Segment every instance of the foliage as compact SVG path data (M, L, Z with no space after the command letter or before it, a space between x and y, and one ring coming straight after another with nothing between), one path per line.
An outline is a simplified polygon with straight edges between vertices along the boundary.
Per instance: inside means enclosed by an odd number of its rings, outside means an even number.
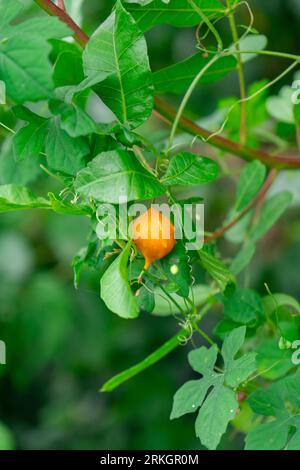
M272 292L272 286L264 288L264 279L259 280L259 291L243 282L243 275L273 227L292 204L293 187L280 185L270 194L269 189L286 168L296 173L300 166L300 157L281 152L299 146L299 105L291 106L291 90L284 88L270 97L269 89L298 65L299 56L265 50L267 38L253 28L251 7L246 2L210 0L115 0L108 16L95 29L90 38L70 20L68 14L84 25L84 12L66 3L67 13L56 7L56 16L43 15L36 6L35 16L22 15L22 2L0 0L0 80L6 91L6 103L1 110L1 130L4 136L0 156L0 213L45 210L49 213L78 217L83 228L87 222L90 231L85 245L73 256L74 284L77 289L88 268L96 273L102 303L120 321L148 315L153 322L156 315L171 316L165 320L181 327L174 336L140 362L110 379L102 387L102 391L110 392L198 335L212 346L194 349L187 356L192 369L202 375L201 379L188 381L175 394L171 418L198 411L195 428L202 445L216 450L224 433L230 434L229 422L245 433L246 428L238 393L245 393L251 424L245 440L247 449L300 449L299 402L299 369L292 359L294 343L299 337L299 303L290 295ZM188 252L186 233L169 255L152 264L148 271L143 270L144 262L127 230L132 218L128 211L121 231L104 235L98 228L106 222L100 211L104 204L113 204L117 222L122 220L125 198L128 204L157 201L180 206L209 199L210 191L218 192L227 179L231 186L231 208L222 206L224 222L214 231L202 233L204 245ZM62 290L50 276L41 275L28 293L46 313L43 317L25 304L24 313L18 324L19 340L24 342L24 353L32 358L31 367L24 365L27 374L37 374L57 351L71 325L67 304ZM153 28L167 24L175 29L175 36L186 30L195 38L188 57L155 70L148 41ZM237 77L241 96L220 98L207 121L207 128L185 116L191 96ZM292 59L292 64L274 79L245 84L244 65L259 55ZM214 340L201 328L203 319L208 312L219 312L219 322L214 326ZM7 449L15 446L9 433L1 423L1 439ZM53 14L53 2L38 0L36 4ZM159 121L171 125L171 131L154 133ZM35 337L42 353L33 355L29 346ZM244 4L251 13L250 25L240 13ZM226 256L218 239L231 244L230 256ZM243 159L243 166L228 158L228 154ZM176 110L162 98L164 94L176 105ZM59 320L52 321L51 311L57 312ZM68 38L73 35L84 48ZM77 235L70 230L69 241ZM23 383L21 375L15 382ZM239 425L235 415L240 412ZM237 20L244 23L238 29Z
M240 384L247 380L250 375L256 370L255 357L255 353L248 353L234 360L234 358L244 341L246 331L246 327L241 327L234 330L225 338L221 352L224 363L224 370L220 373L214 371L216 364L218 349L216 344L209 349L202 347L189 353L189 362L192 368L197 372L203 375L203 378L199 380L189 381L180 388L175 395L171 418L177 418L187 413L196 411L200 406L200 410L196 422L196 433L203 445L211 449L216 449L220 441L222 435L226 430L229 421L233 419L238 408L238 404L235 391Z

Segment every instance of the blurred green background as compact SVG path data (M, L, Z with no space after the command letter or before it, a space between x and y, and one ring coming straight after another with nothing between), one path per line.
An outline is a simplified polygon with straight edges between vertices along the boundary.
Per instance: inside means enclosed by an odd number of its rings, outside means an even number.
M71 259L85 242L89 225L80 218L67 217L40 211L0 215L0 339L5 341L7 346L7 365L0 365L0 449L199 449L200 445L194 434L193 415L170 423L169 418L173 394L185 380L193 377L186 363L187 348L179 348L163 361L110 394L99 394L98 389L106 379L143 358L177 331L178 325L173 317L161 318L144 314L136 321L125 321L108 312L99 298L99 280L96 272L85 272L77 292L73 286ZM299 281L300 249L300 223L296 204L260 244L258 254L241 281L263 293L263 283L267 281L273 292L282 291L293 295L300 300ZM300 3L296 0L249 0L255 15L255 27L269 38L269 48L299 54L300 34ZM152 66L154 70L181 59L194 51L194 30L178 30L164 25L153 30L147 35ZM232 201L234 190L232 182L226 178L202 192L206 199L206 229L212 229L221 223ZM199 117L205 117L215 110L217 101L222 97L236 95L239 89L232 75L216 85L197 89L189 111ZM265 78L272 79L287 65L284 60L260 58L246 65L247 82ZM90 34L109 12L113 2L109 0L83 0L83 27ZM0 184L21 181L7 140L0 150ZM60 188L33 163L24 163L23 173L29 181L38 173L39 177L31 186L40 194ZM300 176L298 171L293 178L287 173L279 181L277 187L287 186L299 194ZM233 431L221 445L226 448L243 448L243 436ZM221 315L218 311L206 318L201 327L210 333ZM37 14L38 10L32 1L25 1L24 17ZM228 242L223 242L220 246L224 254L230 256L232 248ZM284 84L291 85L292 76L288 76L271 91L275 92ZM1 109L1 118L9 123L11 116ZM1 128L1 143L7 135ZM222 25L224 36L229 33Z

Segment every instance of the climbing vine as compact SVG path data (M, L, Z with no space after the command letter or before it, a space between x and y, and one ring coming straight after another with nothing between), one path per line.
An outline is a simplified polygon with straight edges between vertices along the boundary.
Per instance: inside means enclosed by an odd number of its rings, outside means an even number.
M140 362L117 374L102 385L101 392L110 392L159 361L179 346L189 349L188 360L196 378L185 383L174 395L171 420L195 412L195 429L202 445L216 450L222 437L232 426L245 434L245 449L300 449L300 375L298 354L300 306L297 300L283 293L274 293L271 286L262 284L260 294L243 283L243 274L255 256L259 242L290 206L293 195L289 190L272 191L283 171L300 169L299 137L299 101L292 98L293 90L276 96L273 91L286 76L297 75L300 56L267 49L267 38L255 29L255 20L250 1L228 0L118 0L112 3L111 13L89 37L72 16L73 7L69 1L34 0L40 8L35 17L22 20L22 2L0 0L0 73L3 117L0 128L4 138L0 163L0 211L46 210L90 219L90 235L87 243L73 258L75 288L79 288L82 269L91 268L98 272L101 298L113 315L137 321L139 315L168 315L178 331L159 348ZM150 204L162 202L168 207L203 206L202 185L210 185L213 192L218 181L227 176L235 186L235 195L221 225L208 233L190 214L191 227L195 227L201 243L187 247L190 240L183 229L182 238L174 239L172 213L164 224L171 227L172 240L162 248L160 234L155 242L145 230L143 243L126 229L134 219L133 204ZM193 31L195 50L190 57L159 70L151 70L146 38L150 29L163 24ZM208 128L190 117L189 106L196 89L217 82L230 75L237 81L240 96L223 99ZM286 68L275 78L248 84L244 72L244 64L259 57L267 61L272 56L286 60ZM36 195L31 186L42 176L58 182L60 191ZM216 309L223 314L211 337L202 328L202 319ZM277 133L282 108L289 108L289 124L293 134L285 138ZM224 258L219 241L225 237L233 246L232 259ZM158 139L144 130L150 120L165 130ZM152 211L151 224L161 225L160 215ZM238 158L242 164L233 169L229 155ZM197 197L186 197L186 189L197 188ZM106 204L114 209L109 217L102 211ZM105 120L95 111L97 107L107 115ZM196 348L198 338L205 344Z

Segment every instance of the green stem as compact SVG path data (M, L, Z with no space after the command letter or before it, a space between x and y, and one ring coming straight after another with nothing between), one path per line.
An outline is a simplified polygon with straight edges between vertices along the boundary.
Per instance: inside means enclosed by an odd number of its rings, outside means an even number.
M296 169L300 169L300 160L299 155L287 156L289 155L279 156L275 157L265 152L252 149L218 135L210 138L210 144L218 148L234 155L247 161L257 159L270 167L281 169L285 168ZM66 23L73 31L75 39L84 47L90 38L74 22L67 13L58 8L49 0L36 0L34 1L50 14L58 17L62 21ZM181 129L193 135L202 137L206 139L211 137L211 132L207 131L185 117L182 116L178 124ZM168 121L173 120L176 115L174 109L165 102L156 97L155 105L156 114L164 121ZM300 57L291 54L281 53L270 51L239 51L242 53L256 53L275 56L299 61ZM226 56L226 51L222 53Z
M295 60L299 62L300 62L300 56L298 55L288 53L284 53L276 51L262 50L261 51L255 50L240 50L240 54L253 54L269 56L277 57L286 59ZM226 55L230 55L233 53L225 52L224 54Z
M125 382L129 380L158 362L175 349L191 336L191 331L187 329L183 328L179 332L169 339L169 340L139 363L116 375L107 381L101 388L100 392L109 392L115 389ZM195 320L195 324L199 323L209 310L211 307L211 303L209 302L205 304Z
M247 116L246 111L247 113L246 106L246 87L244 74L242 60L240 51L239 40L235 19L234 14L230 12L229 17L229 22L233 40L236 52L237 66L237 70L239 81L240 92L241 104L240 132L240 140L242 145L246 144L247 132ZM227 0L227 7L230 8L230 4L229 0Z
M218 50L221 51L223 48L223 43L221 37L218 32L217 30L208 18L203 13L201 9L195 4L193 0L188 0L188 1L193 8L199 15L202 20L207 26L214 36L217 42L218 46Z
M292 60L296 60L296 61L300 62L300 55L297 55L289 53L285 53L277 51L263 50L245 50L241 49L239 50L240 54L251 54L262 55L266 56L275 57ZM236 51L229 50L227 49L222 52L223 57L224 56L228 56L232 55L236 53ZM215 51L209 51L208 49L207 53L210 54L215 54Z
M200 328L197 324L193 322L193 326L196 331L198 332L201 337L207 341L210 345L214 346L216 343Z
M159 284L159 286L164 293L169 299L184 316L185 314L185 313L183 309L181 307L176 301L167 291L163 286L162 284Z
M179 107L174 120L172 127L169 141L168 152L172 149L173 143L177 128L179 124L183 114L185 108L194 90L194 89L198 82L207 71L219 58L219 54L216 54L200 71L195 77L192 82L184 96Z
M125 382L142 372L159 361L171 352L178 346L186 339L190 336L190 331L184 330L186 329L182 329L170 339L154 352L147 357L142 361L126 370L120 373L113 377L105 383L102 387L100 391L103 392L109 392L115 389Z
M0 126L2 127L9 132L13 134L15 134L15 131L14 130L10 128L6 125L4 123L0 122Z

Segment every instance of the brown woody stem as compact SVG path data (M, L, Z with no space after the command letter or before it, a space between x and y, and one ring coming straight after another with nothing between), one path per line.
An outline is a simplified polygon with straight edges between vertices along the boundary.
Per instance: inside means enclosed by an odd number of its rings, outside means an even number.
M288 168L293 169L300 169L300 156L274 156L266 152L250 148L219 135L213 135L207 130L199 126L187 118L182 116L179 121L179 127L183 130L193 135L198 136L204 139L209 139L209 143L214 146L238 157L248 161L255 160L259 160L271 168L282 169ZM57 6L50 0L35 0L35 2L49 14L53 16L56 16L73 30L74 36L78 43L84 47L87 43L89 38L83 30L72 20L68 14ZM155 104L156 115L165 121L173 122L176 116L176 111L166 102L156 97Z
M282 156L284 155L275 156L263 151L250 148L219 135L213 135L207 130L201 127L186 117L181 117L179 124L179 127L183 130L195 136L198 136L206 140L208 139L210 144L218 148L241 158L246 161L259 160L269 167L279 169L289 168L292 169L296 169L300 168L300 159L299 155L295 156ZM176 110L162 99L155 97L155 105L156 115L165 121L168 119L170 124L176 116Z
M56 5L50 0L36 0L34 1L50 15L58 17L61 21L68 25L71 30L73 31L73 35L80 45L84 47L90 38L86 34L72 19L65 10Z
M221 237L229 230L237 224L250 210L262 201L263 201L265 197L267 192L271 186L275 179L278 173L279 172L273 168L266 179L264 184L259 192L241 212L234 218L228 223L222 227L206 237L205 238L205 243L215 240Z

